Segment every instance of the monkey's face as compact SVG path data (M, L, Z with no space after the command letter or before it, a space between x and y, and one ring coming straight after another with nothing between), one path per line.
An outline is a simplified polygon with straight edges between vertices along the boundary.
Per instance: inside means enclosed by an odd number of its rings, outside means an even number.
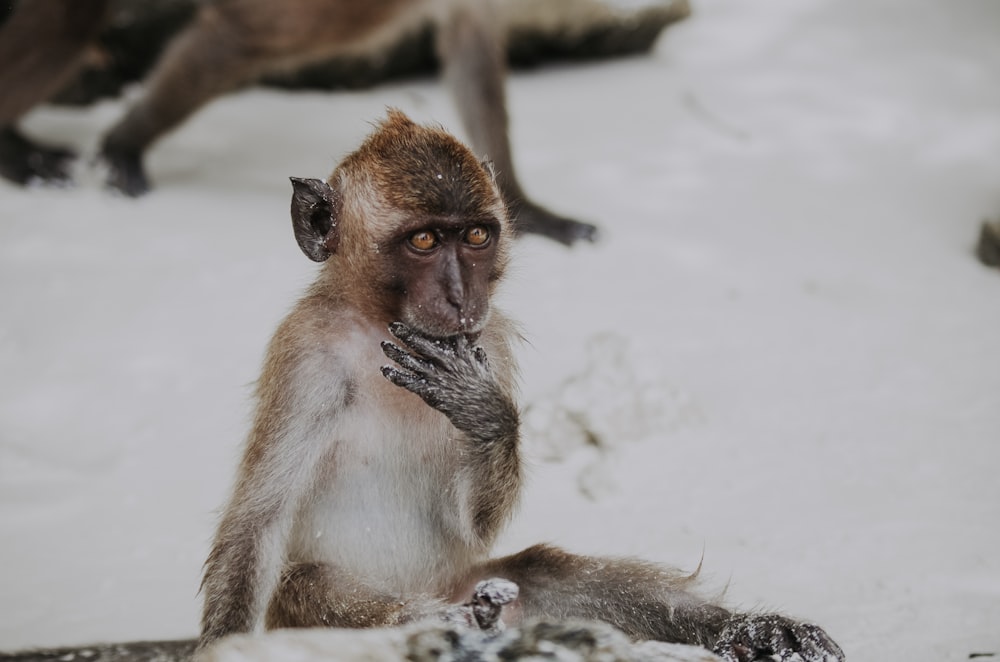
M327 287L336 299L354 307L371 320L383 323L401 322L427 336L442 338L479 334L488 321L491 290L502 274L507 260L507 238L511 232L504 202L489 165L480 162L470 150L441 129L418 126L398 111L390 111L387 118L360 148L345 158L326 182L293 178L292 220L298 244L311 260L326 261Z
M428 336L444 338L461 334L476 335L486 323L489 313L489 300L492 283L498 278L497 257L501 239L501 224L495 219L476 221L449 219L437 219L432 222L408 228L396 235L386 256L390 275L389 287L396 295L398 310L392 311L398 320Z

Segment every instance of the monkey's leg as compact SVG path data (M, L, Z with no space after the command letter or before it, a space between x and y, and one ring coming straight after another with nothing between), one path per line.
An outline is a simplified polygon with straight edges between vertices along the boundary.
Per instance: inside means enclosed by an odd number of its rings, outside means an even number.
M108 185L133 197L148 192L150 186L142 164L143 154L152 144L214 98L254 80L267 71L297 63L301 64L334 52L348 43L362 40L384 22L390 22L411 3L406 0L382 0L378 2L319 0L217 0L203 7L191 25L172 40L149 77L144 95L109 132L103 141L101 156L109 167Z
M700 597L692 591L694 578L650 563L629 559L596 558L573 555L553 547L538 545L513 555L487 562L474 577L496 576L511 580L519 586L520 595L513 612L523 618L578 618L602 620L617 627L633 638L701 645L734 662L763 659L800 660L807 662L831 662L844 659L843 651L820 628L774 614L751 615L731 612Z
M326 626L360 628L399 624L406 621L405 604L366 586L333 565L320 563L296 563L288 565L283 573L278 587L270 602L265 619L265 627L269 629L295 627L319 627Z
M509 140L505 93L505 46L489 13L489 3L476 4L462 3L439 27L437 44L444 70L444 76L450 87L470 140L479 155L489 157L496 169L497 181L509 206L517 231L538 233L569 245L578 240L595 240L597 231L595 226L554 214L527 198L518 181L514 169Z
M222 13L218 7L209 6L203 9L193 23L172 40L151 74L143 96L107 134L102 142L101 157L109 168L108 185L130 196L138 196L149 191L150 186L142 161L143 153L159 138L173 129L209 101L256 77L276 55L268 50L254 47L254 35Z
M10 125L37 104L50 98L79 67L86 47L96 35L103 21L107 0L23 0L0 31L0 91L0 125Z
M49 99L76 71L83 60L83 54L102 24L108 0L25 0L18 5L14 13L0 31L0 157L0 176L22 185L34 180L62 182L69 180L68 166L74 155L72 151L59 147L47 147L30 140L14 128L16 121L37 104Z
M268 609L264 626L269 629L296 627L338 627L361 628L396 625L430 618L471 628L494 629L497 625L502 607L517 597L517 587L508 581L492 579L479 582L473 592L470 602L462 605L449 605L445 601L429 596L396 597L373 589L332 564L314 563L295 563L286 567Z
M0 176L20 185L25 185L36 180L55 183L66 183L70 182L69 166L76 155L71 150L55 146L44 146L29 139L12 126L0 128Z

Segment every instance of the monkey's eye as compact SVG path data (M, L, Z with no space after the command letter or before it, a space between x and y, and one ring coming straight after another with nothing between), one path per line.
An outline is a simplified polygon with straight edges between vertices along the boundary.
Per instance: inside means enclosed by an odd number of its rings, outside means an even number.
M465 241L471 245L476 246L483 246L490 240L490 233L489 229L483 226L474 226L467 231L465 235Z
M437 238L434 233L426 230L422 230L411 235L408 240L411 246L419 250L424 251L430 250L436 246L438 242Z

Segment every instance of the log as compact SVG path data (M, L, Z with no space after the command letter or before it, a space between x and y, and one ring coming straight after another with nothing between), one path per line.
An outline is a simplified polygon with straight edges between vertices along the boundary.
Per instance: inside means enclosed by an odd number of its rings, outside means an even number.
M453 626L422 623L403 627L360 630L328 628L272 631L261 635L236 635L221 640L198 656L198 662L348 662L440 662L458 660L465 662L508 662L520 659L550 659L568 662L721 662L720 658L701 647L650 641L633 642L623 633L605 623L581 621L546 622L538 621L497 633L457 628ZM0 653L0 662L182 662L189 659L194 649L194 640L134 642L6 653Z

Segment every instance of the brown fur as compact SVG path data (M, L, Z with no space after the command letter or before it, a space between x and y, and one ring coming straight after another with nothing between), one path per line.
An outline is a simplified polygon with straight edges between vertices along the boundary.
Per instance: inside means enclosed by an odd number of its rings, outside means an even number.
M418 126L397 110L390 110L387 117L357 151L345 158L328 179L331 188L342 196L343 214L339 224L339 250L331 256L315 288L338 296L373 322L385 325L398 318L392 306L395 295L385 282L391 271L391 242L433 221L452 219L469 220L468 209L487 219L503 219L497 251L489 278L490 294L506 268L512 231L502 199L481 165L461 143L442 129ZM381 284L383 288L358 290L351 279Z
M359 582L352 576L339 571L332 564L296 563L286 567L275 597L271 602L265 620L265 626L269 629L296 627L337 627L364 628L396 624L402 617L404 605L398 598L378 592Z
M76 71L83 61L87 49L103 22L109 0L75 0L71 1L41 0L22 0L12 16L0 30L0 127L12 124L35 105L50 98Z
M257 387L258 408L232 498L224 514L205 571L203 644L227 633L253 629L265 616L268 625L385 625L439 612L455 580L481 561L515 505L521 482L515 435L476 451L445 415L382 377L378 368L387 362L378 343L394 341L387 328L401 313L419 321L421 313L405 313L412 297L452 286L438 278L417 282L396 266L407 252L405 238L417 228L456 228L486 222L499 229L480 266L462 272L460 289L466 297L489 297L504 267L510 235L503 202L488 172L455 138L438 129L417 126L398 111L392 111L373 136L337 168L328 181L337 191L322 198L333 218L314 229L310 220L296 225L297 232L327 232L322 241L335 246L312 287L280 326L271 343ZM488 311L471 331L488 354L498 394L512 402L515 372L510 344L517 333L499 311ZM325 531L325 521L350 523L359 530ZM487 484L499 494L483 503L476 492ZM389 286L390 276L403 278L403 290ZM386 508L410 511L400 519ZM355 511L342 502L360 498ZM367 521L371 532L370 548L364 539Z
M369 49L375 42L393 37L414 18L405 21L404 16L413 13L407 0L373 0L362 2L347 0L292 0L288 2L271 2L267 0L216 0L203 8L192 24L171 42L151 75L146 95L105 138L105 149L139 153L215 97L253 80L268 70L286 68L334 54Z
M109 184L130 195L140 195L150 188L142 164L142 156L149 147L209 101L269 72L297 66L328 56L372 51L429 21L438 25L438 49L461 115L476 150L496 163L501 194L518 209L521 230L542 233L568 245L579 239L594 239L595 227L557 216L526 199L517 181L510 150L504 92L505 44L488 0L293 0L284 3L267 0L217 0L206 5L192 24L172 41L148 79L145 94L107 134L102 145L102 156L110 167ZM414 190L431 191L409 182L375 189L390 196ZM440 208L443 202L429 195L418 203ZM401 162L399 174L418 176ZM385 134L386 150L394 150L393 137ZM417 166L423 161L420 153L407 157ZM399 209L406 209L405 201L392 200Z
M213 99L263 76L335 55L371 54L428 23L437 25L437 49L463 121L475 148L495 163L499 189L518 218L521 231L541 233L565 244L596 238L596 227L554 214L527 199L517 180L509 144L505 94L505 35L499 31L491 0L292 0L215 0L205 3L193 21L170 42L151 73L143 95L102 139L101 156L108 169L108 185L132 197L146 193L151 188L143 163L144 153L156 142ZM24 0L0 34L0 102L0 175L23 184L33 178L69 180L68 163L73 155L65 150L48 150L24 138L12 126L18 117L39 102L49 98L73 72L106 13L107 0ZM441 203L429 197L421 202L432 207ZM394 185L388 191L412 190Z
M488 305L508 260L509 223L493 175L453 138L439 129L419 126L392 110L370 138L340 164L328 181L293 179L293 227L307 257L324 263L316 282L274 334L258 385L258 408L232 498L221 521L204 573L203 646L226 634L266 627L364 627L393 625L424 618L454 618L458 608L461 622L489 627L498 615L509 624L528 618L604 620L635 638L700 644L714 648L732 662L770 656L816 662L842 659L842 651L818 628L776 615L735 614L693 593L694 577L639 560L583 557L541 544L505 558L489 559L490 548L518 502L522 480L512 343L518 335L511 322ZM434 235L433 248L409 243L415 232ZM493 233L483 244L469 241L469 227ZM482 589L482 579L502 590Z

